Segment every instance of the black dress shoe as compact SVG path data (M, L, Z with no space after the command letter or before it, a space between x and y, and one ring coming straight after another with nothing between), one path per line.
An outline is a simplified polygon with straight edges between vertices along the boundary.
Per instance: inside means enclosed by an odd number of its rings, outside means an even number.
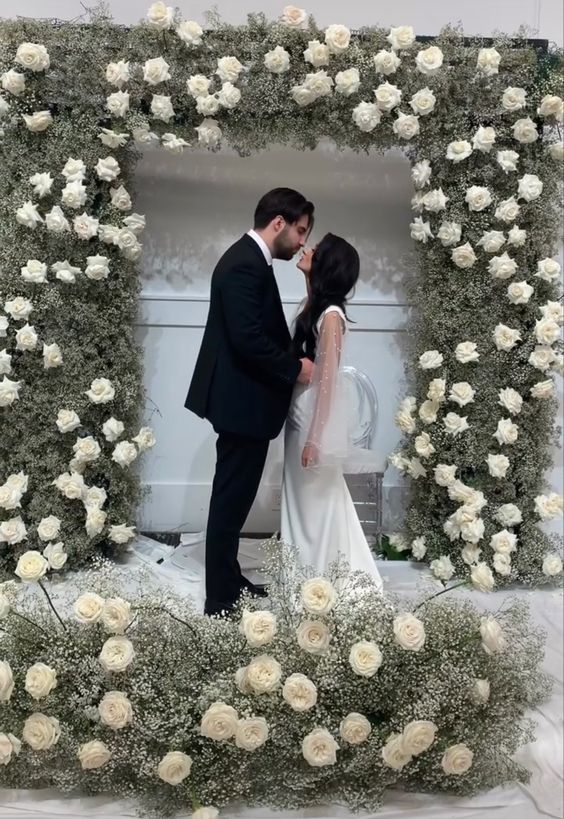
M252 595L256 597L267 597L268 593L267 589L265 585L261 585L255 584L250 581L246 578L242 576L240 590L246 590Z
M223 619L229 619L234 613L234 604L208 604L206 600L204 608L204 613L206 616L215 617Z

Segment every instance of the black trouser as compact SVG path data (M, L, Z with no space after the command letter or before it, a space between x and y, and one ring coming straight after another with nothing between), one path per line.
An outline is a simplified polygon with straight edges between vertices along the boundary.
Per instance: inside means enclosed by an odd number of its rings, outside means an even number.
M216 467L209 510L206 538L206 613L210 614L231 608L239 596L243 580L237 557L240 534L257 493L268 452L269 440L255 439L218 431Z

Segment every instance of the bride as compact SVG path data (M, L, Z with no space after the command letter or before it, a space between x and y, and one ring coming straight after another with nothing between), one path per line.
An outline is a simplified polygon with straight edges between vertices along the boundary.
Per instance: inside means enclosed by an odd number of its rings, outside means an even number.
M284 468L281 507L281 539L297 548L299 562L313 567L318 574L325 574L329 564L340 556L346 559L352 570L362 570L370 575L379 589L382 583L343 475L344 464L351 454L348 438L346 400L342 373L344 344L347 326L346 302L359 277L359 257L354 247L340 237L328 233L315 248L304 251L297 266L306 276L308 300L296 319L293 343L296 354L314 359L314 372L310 385L296 385L286 423Z

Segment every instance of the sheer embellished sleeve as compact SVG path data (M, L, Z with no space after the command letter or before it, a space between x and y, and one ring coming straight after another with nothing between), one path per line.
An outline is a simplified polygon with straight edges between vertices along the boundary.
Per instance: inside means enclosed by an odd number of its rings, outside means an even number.
M348 447L347 415L343 381L341 370L345 327L343 315L336 310L330 310L324 315L320 327L310 391L311 398L310 409L311 418L308 425L305 445L314 446L318 453L318 464L322 465L346 458Z

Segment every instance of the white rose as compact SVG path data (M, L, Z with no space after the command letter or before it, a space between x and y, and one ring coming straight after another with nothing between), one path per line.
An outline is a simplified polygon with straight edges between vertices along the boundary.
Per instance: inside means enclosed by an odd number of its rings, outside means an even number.
M491 231L484 232L481 239L476 243L489 253L497 253L505 243L506 239L504 233L496 230L489 230Z
M312 74L307 74L304 82L304 86L307 90L311 91L316 99L325 96L330 95L334 82L332 78L324 71L322 70Z
M206 147L216 147L222 139L222 132L215 119L205 118L199 126L195 128L198 134L198 139L200 144Z
M543 318L535 322L535 335L536 339L539 344L550 345L555 343L560 337L560 328L557 322L550 318Z
M192 763L191 757L182 752L176 751L170 751L160 761L157 768L157 773L159 778L171 785L175 786L181 784L190 774Z
M441 765L444 771L448 775L463 775L471 768L473 759L473 753L465 744L459 744L448 747L442 758Z
M549 379L544 381L536 383L530 390L531 396L536 399L545 399L554 396L555 392L555 385L553 379Z
M387 82L380 84L374 92L377 106L381 111L390 112L392 109L400 104L402 96L402 91L396 86Z
M162 82L170 80L171 78L169 70L169 64L161 57L146 60L143 67L143 78L150 86L154 86Z
M9 70L1 75L1 80L2 88L15 96L20 95L26 89L25 75L12 69Z
M563 507L563 496L556 493L551 493L548 495L540 495L535 498L535 511L541 520L549 520L558 516L562 513Z
M234 56L228 56L217 59L217 69L215 73L217 74L222 82L236 82L240 74L243 70L242 64Z
M211 84L211 80L205 76L200 74L193 75L186 81L187 89L190 95L195 98L201 97L205 97L209 95L209 89Z
M473 137L472 143L473 149L485 153L489 153L494 145L496 138L496 133L494 128L490 127L479 126Z
M509 223L515 220L519 214L520 210L520 207L515 197L510 197L499 204L495 212L495 217L500 220Z
M550 577L553 577L563 572L562 571L563 566L562 564L562 560L559 555L555 554L549 554L544 558L542 566L542 570L544 574Z
M367 133L372 131L381 122L381 114L380 110L376 104L362 101L353 109L352 116L353 121L360 130Z
M453 246L459 242L461 237L461 224L454 222L443 222L441 225L437 235L443 246Z
M478 55L477 62L477 68L479 72L488 77L490 77L498 73L501 60L501 54L494 48L481 48Z
M388 738L381 752L384 763L395 770L400 770L412 760L412 756L405 747L403 734L391 734Z
M419 456L424 458L428 458L435 452L435 448L432 444L429 434L423 431L415 440L415 447L416 451Z
M418 70L425 75L430 76L437 74L443 64L443 53L439 47L435 46L430 46L430 47L420 50L416 57L416 65Z
M251 752L264 745L268 738L269 734L268 724L263 717L251 717L238 720L235 737L235 744L237 747Z
M521 143L526 144L534 142L538 139L539 135L535 122L529 117L517 120L512 127L514 138Z
M520 282L515 282L509 285L507 292L510 302L516 305L528 303L531 297L534 292L534 288L525 281Z
M499 256L495 256L491 258L488 264L488 269L492 276L493 277L499 279L508 279L516 273L517 269L517 262L509 256L507 252L505 252Z
M302 584L301 593L302 604L308 613L318 615L325 615L329 613L334 606L336 599L336 593L334 588L330 582L322 577L318 577L306 581Z
M224 108L233 109L241 101L241 91L230 82L226 82L222 86L217 96L219 102ZM205 114L207 112L200 112Z
M449 400L456 403L461 407L474 401L475 391L468 382L459 382L452 385L449 396Z
M41 713L35 713L26 719L22 733L23 740L35 751L47 750L53 747L59 740L61 731L59 721L54 717L47 716Z
M70 473L63 473L52 483L69 499L81 499L85 491L84 477L75 471L71 471Z
M431 350L423 353L419 358L419 364L420 368L426 370L439 368L443 363L444 357L438 350Z
M436 378L430 381L426 397L432 401L441 402L445 401L446 387L446 379Z
M188 46L197 46L201 44L202 40L203 30L197 22L193 21L181 21L175 30L179 38Z
M535 276L550 283L557 281L560 275L561 269L560 265L556 260L547 257L537 263L537 272Z
M49 171L45 173L37 173L29 177L29 181L34 187L34 193L40 198L46 195L50 192L54 180L53 180Z
M14 402L14 401L19 399L19 391L22 382L16 382L11 380L5 375L0 383L0 407L7 406L11 406Z
M251 694L252 690L248 682L247 677L247 667L242 667L237 670L234 676L235 682L239 690L244 694Z
M37 528L37 534L41 540L47 542L56 539L58 536L60 531L61 521L58 517L51 515L50 516L43 518L40 522Z
M509 351L514 348L519 340L521 340L521 336L520 331L499 323L494 329L493 337L496 348L500 351Z
M317 702L317 689L313 682L306 676L302 674L297 673L289 676L285 681L282 690L282 697L295 712L304 712L314 707Z
M488 567L486 563L482 562L472 567L470 574L472 584L480 591L485 592L492 591L495 584L495 580L490 568Z
M151 112L155 118L168 123L175 114L175 112L172 105L170 96L154 94L152 97L151 106Z
M269 51L265 54L263 62L266 68L273 73L278 74L282 74L289 70L290 66L290 54L281 46L276 46L273 50Z
M505 478L508 469L510 465L509 459L505 455L499 454L493 454L489 453L487 457L488 470L491 476L497 478Z
M431 166L429 160L421 160L421 161L412 166L411 175L415 187L422 188L428 183L432 174Z
M408 140L419 134L420 130L418 117L413 115L405 115L400 110L396 119L393 124L393 130L395 134L404 139Z
M475 264L477 257L472 246L469 242L468 242L453 249L451 253L451 257L456 266L462 269L469 269Z
M430 400L426 400L421 404L418 415L425 424L431 424L436 422L438 410L440 406L439 402Z
M98 378L93 380L89 390L85 393L92 403L101 404L109 403L115 396L115 389L110 381L106 378Z
M136 537L135 526L128 526L124 524L110 526L109 535L110 540L119 544L123 544Z
M330 51L327 45L323 44L318 40L312 40L308 42L308 48L303 51L304 60L315 67L321 67L329 64L330 56Z
M515 390L511 388L504 388L498 393L499 399L498 403L510 412L510 414L519 414L522 408L523 400L521 395Z
M561 97L554 95L545 95L542 99L538 110L538 114L545 117L555 117L557 121L561 124L564 122L564 102Z
M72 431L81 425L80 418L74 410L61 409L59 410L56 423L57 427L61 433Z
M518 437L519 427L509 419L503 419L498 422L497 430L493 437L497 439L500 445L507 444L514 444Z
M37 663L31 667L27 671L25 679L25 689L36 701L46 697L57 685L57 678L55 670L49 666L43 663Z
M81 207L85 204L87 197L86 189L81 180L77 180L70 182L68 182L62 192L62 201L64 205L73 209L77 209Z
M34 327L27 323L17 331L15 336L16 344L16 349L24 351L31 351L35 349L38 341L38 337Z
M96 172L99 178L104 181L111 181L115 180L121 171L119 164L112 155L103 159L99 159L95 167Z
M297 641L301 649L311 654L323 654L327 651L330 640L330 635L328 627L321 621L304 621L299 626L297 630Z
M122 636L115 636L109 638L104 644L100 653L99 658L100 663L106 672L121 672L126 670L134 659L135 654L133 646L130 640Z
M126 211L132 208L132 203L130 195L122 184L117 188L111 188L110 191L111 202L113 207L119 210Z
M382 653L376 643L364 640L356 643L352 646L349 655L349 663L354 673L360 676L369 678L374 676L380 667L383 660Z
M258 694L269 693L277 689L279 685L281 677L281 666L275 659L267 655L261 655L252 659L247 668L247 680L254 693Z
M357 68L351 68L338 72L335 77L335 88L337 92L346 96L350 96L358 91L360 84L360 75Z
M414 93L409 104L416 115L426 116L434 110L436 103L436 98L432 90L426 87Z
M93 740L80 746L78 750L77 755L83 770L93 770L104 766L111 758L111 753L105 744L98 740Z
M413 540L411 545L411 549L412 555L416 560L422 560L426 553L427 548L425 542L425 537L418 537Z
M86 177L86 166L83 160L69 157L61 173L68 182L81 181Z
M414 29L410 26L400 26L398 27L391 27L389 33L386 38L394 50L399 51L409 49L415 41L415 36Z
M426 470L423 465L421 461L417 458L412 458L409 462L407 467L407 471L410 476L415 479L426 476Z
M99 621L103 613L105 600L96 593L84 593L76 600L73 607L74 615L78 622L88 625Z
M339 728L339 732L342 739L349 744L356 745L366 741L370 735L372 730L371 725L367 718L361 714L354 712L350 712L341 722Z
M447 433L455 437L465 431L469 428L467 417L463 417L453 412L448 412L443 420L443 423Z
M556 161L564 161L564 141L560 140L549 145L549 153L552 159Z
M0 703L9 701L11 697L14 687L14 682L12 669L7 661L0 661Z
M313 91L303 85L296 85L298 86L293 86L290 93L294 101L301 107L307 106L316 100L316 97Z
M148 126L141 127L132 129L132 134L135 141L141 144L146 145L156 144L159 140L159 136L155 133L148 130Z
M163 2L155 2L150 7L146 16L148 26L156 30L167 30L172 27L174 18L174 9L168 6Z
M284 7L281 17L281 21L283 24L293 28L302 28L307 20L307 14L303 9L290 5Z
M2 521L0 524L0 543L6 543L11 546L18 544L27 538L27 532L23 519L19 516L14 518ZM26 579L34 580L37 569L34 558L35 554L40 554L33 552L27 552L19 558L16 574L21 577L20 571L25 573L27 577L21 579ZM44 572L40 575L43 576Z
M16 211L16 221L26 227L31 229L35 229L36 225L44 221L39 214L35 205L30 201L28 201Z
M335 55L343 53L348 47L350 42L351 32L346 26L338 24L331 24L325 31L325 42L329 49L330 53Z
M138 457L138 452L134 444L125 440L118 443L115 447L112 454L112 460L114 461L123 468L128 466Z
M519 179L518 192L518 197L524 199L529 202L535 200L541 195L543 188L543 183L536 174L524 174L524 176Z
M401 60L393 50L389 51L382 49L373 57L375 70L379 73L386 75L394 74L401 63Z
M85 527L88 537L92 538L101 533L104 527L107 515L108 514L97 507L87 507L87 514L85 523Z
M139 234L144 230L146 225L146 221L145 216L136 213L132 213L123 219L123 223L135 234Z
M439 579L445 582L449 580L453 575L455 570L453 565L449 556L442 556L441 558L433 560L430 564L430 567L434 575Z
M549 300L539 308L544 319L550 319L559 324L564 324L564 305L558 301L551 301Z
M526 106L526 99L527 93L525 89L520 87L507 87L502 96L502 107L507 111L515 111L520 110Z
M242 616L239 628L240 633L244 635L249 646L256 648L272 643L277 631L276 615L268 611L254 611L244 610Z
M106 67L106 73L105 71L106 80L112 85L121 88L130 78L130 63L127 61L121 60L116 62L110 62Z
M45 224L48 231L55 233L62 233L66 231L70 231L70 225L63 212L59 206L53 206L49 212L45 214Z
M80 239L84 240L88 240L96 236L99 228L99 222L96 218L88 216L85 212L74 218L73 225L75 232Z
M126 694L118 691L110 691L105 693L98 706L98 711L101 723L114 730L122 729L131 723L133 716L133 712L131 703Z
M506 529L504 529L492 535L490 542L490 546L496 553L508 556L517 549L517 536Z
M493 558L493 563L494 569L496 573L502 576L509 576L511 573L511 560L510 556L506 554L496 553Z
M31 115L21 115L24 121L28 130L35 133L39 133L44 131L51 126L53 121L51 113L47 110L35 112Z
M461 552L461 556L463 560L466 564L470 566L478 562L479 559L482 552L475 544L466 544Z
M8 734L0 733L0 765L7 765L11 760L13 754L19 755L21 748L21 742L12 733Z
M330 732L322 728L316 728L302 740L302 753L304 758L309 765L315 767L320 767L328 765L332 765L336 763L336 752L339 748L338 744L330 733Z
M482 640L482 645L487 654L502 653L507 647L507 642L502 629L496 619L490 615L486 617L481 617L480 633Z
M236 710L232 707L220 701L215 701L206 711L201 718L200 731L201 735L217 741L229 739L235 735L239 718Z
M492 195L488 188L480 186L472 186L466 190L465 202L466 200L470 211L479 212L483 210L492 203Z
M495 517L503 526L507 527L514 526L522 522L522 514L519 508L515 504L508 503L499 507L496 512Z
M130 102L130 97L128 92L118 91L109 95L106 99L106 107L112 116L123 118L129 110Z
M47 282L47 265L39 260L35 259L28 259L28 260L25 266L21 267L21 276L25 281L37 284Z
M508 243L516 247L520 247L524 246L526 239L527 235L527 231L524 230L515 225L508 231Z
M90 279L96 281L100 281L107 278L109 274L109 260L106 256L96 255L96 256L87 256L87 266L85 269L85 275Z
M402 733L404 750L411 755L418 755L426 751L434 742L438 728L432 721L417 720L409 723L405 727Z
M15 487L6 483L0 486L0 507L1 507L7 510L12 510L21 506L21 501L23 493Z
M54 570L61 570L68 560L68 555L64 550L64 546L63 542L58 542L56 543L49 543L43 550L43 555L48 561L50 568Z
M78 462L82 462L87 463L95 460L99 457L101 450L99 445L95 439L91 436L86 436L78 439L73 446L73 450L75 454L75 460Z
M456 465L438 464L434 469L434 477L435 481L439 486L448 487L455 481L455 474L457 469Z
M102 487L92 486L86 490L82 499L84 507L87 509L96 508L101 509L107 498L107 493ZM114 527L110 527L111 531Z
M220 104L218 97L215 95L207 95L205 96L200 96L196 98L196 108L198 113L205 116L215 114L219 110Z
M107 630L116 634L123 634L131 622L131 606L129 602L118 597L105 600L104 609L102 615L102 620Z
M420 651L425 642L425 630L422 622L413 615L409 613L402 613L395 617L393 623L393 629L396 643L405 650Z

